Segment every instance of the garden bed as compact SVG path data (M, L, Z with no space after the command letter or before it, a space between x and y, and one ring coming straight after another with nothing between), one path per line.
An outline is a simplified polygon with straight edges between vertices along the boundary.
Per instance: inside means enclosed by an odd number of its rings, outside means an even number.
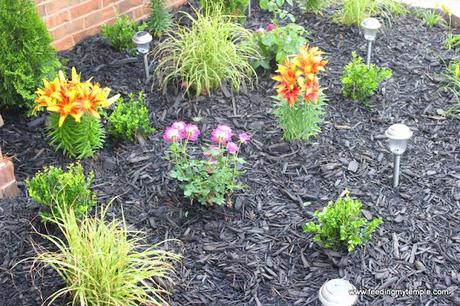
M390 305L460 305L460 209L459 122L439 115L452 106L453 99L442 90L444 63L455 55L441 48L447 32L441 28L426 28L413 16L387 21L376 42L373 62L393 69L393 76L371 100L374 110L369 112L359 104L342 98L340 76L354 49L364 56L366 43L358 29L338 26L325 17L309 15L297 18L310 32L309 41L326 52L329 63L320 81L328 98L327 115L320 134L307 142L285 142L271 111L274 80L268 74L260 75L256 89L244 88L239 95L226 90L192 100L185 99L179 90L170 90L164 95L157 89L144 84L142 62L130 60L128 55L117 53L100 37L92 37L80 43L72 50L61 54L68 62L67 67L76 66L85 79L91 77L121 95L144 90L152 121L157 131L148 137L143 145L108 142L95 159L83 161L85 169L95 171L94 189L101 204L116 197L111 209L112 215L121 216L122 208L128 224L146 232L149 244L170 238L180 240L167 245L184 255L183 265L177 266L177 281L172 290L171 305L316 305L318 288L328 279L344 276L358 288L429 289L450 289L451 295L435 296L362 296L359 304ZM169 163L162 158L167 145L161 138L162 130L176 120L196 121L207 136L216 124L225 123L239 131L248 131L254 139L241 153L247 162L243 181L248 187L232 196L232 207L206 208L183 198L177 184L168 175ZM34 255L33 243L43 243L34 231L46 232L37 215L39 207L26 198L24 184L20 183L22 195L15 199L3 200L0 207L0 305L38 305L64 283L52 269L31 270L32 261L18 262ZM312 217L314 210L337 198L346 189L363 201L366 217L381 216L384 221L369 244L348 255L323 250L302 232L302 225ZM3 151L15 158L17 180L22 182L47 164L64 165L72 161L54 152L48 143L44 130L43 117L36 120L2 112L6 124L0 131ZM392 159L384 135L385 129L395 122L405 122L414 132L414 138L402 159L401 185L397 190L391 189ZM268 15L255 11L255 17L246 22L253 29L267 24Z

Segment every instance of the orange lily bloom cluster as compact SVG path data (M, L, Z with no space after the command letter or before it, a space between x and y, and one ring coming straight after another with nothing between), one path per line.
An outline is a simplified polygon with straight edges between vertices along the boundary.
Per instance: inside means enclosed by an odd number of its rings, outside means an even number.
M101 88L98 83L93 83L89 81L81 82L80 75L76 72L75 68L72 68L72 76L71 80L67 80L62 71L60 71L58 77L51 82L44 80L44 88L37 88L35 102L37 104L33 111L41 110L43 108L51 112L55 112L60 115L59 122L59 127L61 127L66 119L69 115L74 118L76 122L80 122L82 116L86 113L97 118L101 118L98 111L98 107L107 108L121 96L118 94L108 99L110 88Z
M310 48L307 46L300 47L300 52L294 56L286 58L285 63L281 65L278 65L278 75L272 78L279 82L275 87L279 96L287 101L290 107L293 107L301 95L306 103L312 102L317 104L320 90L317 74L325 68L327 61L323 59L323 52L316 47Z

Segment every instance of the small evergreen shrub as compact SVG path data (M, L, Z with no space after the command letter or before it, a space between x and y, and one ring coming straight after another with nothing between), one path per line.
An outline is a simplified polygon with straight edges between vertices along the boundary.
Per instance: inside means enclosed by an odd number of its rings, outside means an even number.
M27 188L29 197L38 203L48 207L51 213L43 211L39 213L44 221L62 217L60 213L63 210L72 209L77 217L79 217L88 212L96 203L96 199L95 195L90 189L94 176L93 172L86 178L81 164L76 163L68 166L67 171L53 166L45 167L43 171L38 172L32 179L26 181Z
M357 25L359 26L364 19L370 16L370 12L375 11L376 0L343 0L343 5L341 9L335 14L334 19L339 23L346 25Z
M149 27L153 35L158 37L162 35L164 32L170 28L172 22L170 14L166 8L163 0L150 0L150 4L151 14L149 21Z
M240 90L241 83L252 84L252 78L257 76L249 61L259 56L256 50L250 42L252 37L251 32L216 10L213 14L204 16L198 12L194 18L190 14L184 13L191 26L180 26L167 35L169 36L155 49L155 57L158 63L156 73L164 88L174 80L183 87L187 93L194 92L196 96L203 94L208 94L213 90L221 87L225 82L236 91Z
M55 51L51 45L52 40L41 18L37 13L34 1L30 0L1 0L0 6L0 109L11 108L26 108L30 109L33 105L34 93L35 89L43 79L54 75L56 70L60 65Z
M135 45L132 40L133 37L136 32L144 30L146 27L145 23L139 26L136 21L132 20L129 16L119 17L121 16L116 16L113 25L103 25L101 29L101 35L109 40L114 48L119 51L134 51Z
M108 119L108 129L110 134L115 138L133 141L135 138L136 132L143 136L144 136L154 131L154 129L150 127L150 123L148 110L144 103L143 93L139 92L137 99L134 94L130 94L127 102L125 102L120 98L117 102L114 110Z
M100 213L93 217L85 216L79 220L73 210L63 210L59 212L63 217L55 222L65 238L48 235L41 236L50 241L53 246L53 250L39 249L36 260L53 267L64 280L66 285L51 295L46 302L46 306L55 305L57 298L70 295L72 305L127 306L149 305L156 306L168 305L163 296L169 293L159 285L165 281L172 284L171 273L173 269L171 261L180 259L179 255L160 249L161 245L148 246L143 244L143 232L129 230L126 221L114 219L106 222L107 208L103 208Z
M362 216L362 203L358 200L354 200L347 196L344 198L339 198L335 203L331 202L321 211L315 211L314 215L317 220L308 222L304 227L304 232L313 234L313 240L325 248L339 250L347 249L350 253L358 246L365 244L371 237L371 235L383 221L381 218L375 218L369 222Z
M362 102L367 107L369 108L368 99L375 91L378 87L380 83L392 77L392 71L387 68L380 68L373 64L371 64L369 68L363 62L362 58L354 52L352 53L353 61L346 65L341 80L343 88L343 96Z

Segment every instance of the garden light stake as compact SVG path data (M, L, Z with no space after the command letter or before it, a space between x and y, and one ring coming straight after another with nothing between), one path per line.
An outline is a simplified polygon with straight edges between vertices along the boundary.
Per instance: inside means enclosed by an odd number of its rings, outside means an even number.
M389 141L389 147L390 151L394 154L394 166L393 187L397 187L399 183L400 165L400 159L401 155L406 151L407 145L408 140L412 137L413 133L406 125L402 124L393 124L386 130L385 134Z
M135 34L132 39L136 46L137 51L141 54L143 54L144 60L144 66L146 78L146 82L148 82L150 78L150 66L148 62L148 55L152 38L151 34L145 31L140 31Z
M357 300L358 295L353 295L350 291L356 289L351 283L344 279L333 279L324 283L320 289L318 295L320 301L323 306L338 306L336 305L345 306L350 306L355 304Z
M361 25L364 30L364 36L365 38L368 42L367 59L366 63L368 67L370 67L372 51L372 45L376 38L377 33L379 29L381 26L380 22L375 18L366 18L361 24Z

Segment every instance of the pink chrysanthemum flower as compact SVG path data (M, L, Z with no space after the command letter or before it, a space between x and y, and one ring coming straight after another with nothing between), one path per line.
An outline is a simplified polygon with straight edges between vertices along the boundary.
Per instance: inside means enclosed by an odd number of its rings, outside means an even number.
M231 128L225 125L219 125L217 128L212 131L211 138L212 141L219 144L225 144L229 141L231 140L233 134Z
M266 31L271 32L269 31L273 31L275 27L273 23L271 23L266 26Z
M256 31L256 33L261 34L265 33L265 29L263 28L258 28Z
M175 142L182 139L182 135L179 129L172 127L168 127L165 132L163 136L163 139L168 142Z
M187 124L184 129L184 138L191 141L196 141L201 133L199 129L196 125L191 124Z
M227 142L226 148L229 153L234 155L235 154L238 152L238 145L233 142L229 142L228 144Z
M184 132L187 124L185 122L181 121L176 121L178 122L174 122L171 126L173 128L174 128L178 129L181 134L183 135Z
M241 132L238 136L240 143L245 144L247 144L250 140L250 135L248 133L244 132L242 134Z

